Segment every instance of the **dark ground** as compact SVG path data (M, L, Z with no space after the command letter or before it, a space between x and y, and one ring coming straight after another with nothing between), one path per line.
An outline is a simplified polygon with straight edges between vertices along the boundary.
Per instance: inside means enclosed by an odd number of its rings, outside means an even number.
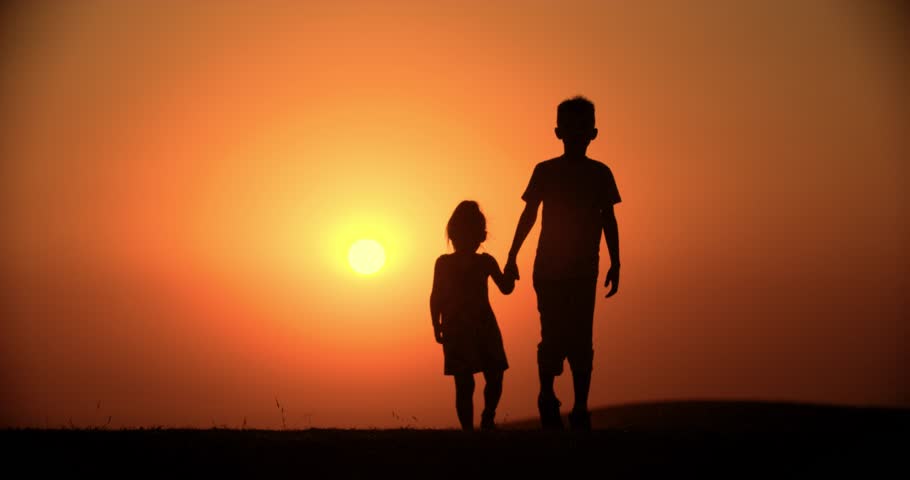
M539 432L534 421L505 425L500 431L469 433L451 430L343 430L319 429L288 431L220 429L199 430L155 429L109 430L0 430L5 470L22 466L28 477L38 477L38 473L112 475L125 478L151 474L157 476L231 475L316 477L336 477L512 478L516 475L601 478L654 476L658 474L703 476L783 478L799 477L910 478L910 409L872 409L750 402L672 402L611 407L593 412L594 431L588 434Z

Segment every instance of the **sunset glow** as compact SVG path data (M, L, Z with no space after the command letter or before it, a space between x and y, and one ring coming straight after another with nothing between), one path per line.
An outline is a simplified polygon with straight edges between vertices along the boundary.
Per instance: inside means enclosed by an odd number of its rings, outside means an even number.
M77 1L13 2L5 9L0 62L0 295L0 426L78 426L144 426L355 427L450 427L456 425L452 378L443 375L443 349L434 339L428 304L436 258L453 250L445 226L458 202L474 199L486 217L487 238L478 248L504 265L524 203L521 198L537 163L563 153L554 132L557 104L580 94L595 102L597 135L586 153L611 168L624 201L616 206L623 268L620 292L606 300L602 286L610 258L601 246L590 406L677 398L768 399L851 404L910 405L910 356L907 93L906 17L896 3L837 0L704 2L369 0L270 2ZM491 285L489 295L508 359L499 419L537 416L539 316L532 276L542 214L516 259L521 277L508 297ZM565 409L572 408L572 379L562 375L555 387Z
M381 269L385 262L385 252L382 246L374 240L369 239L357 240L351 247L348 256L349 263L356 272L365 275L369 275L374 273Z

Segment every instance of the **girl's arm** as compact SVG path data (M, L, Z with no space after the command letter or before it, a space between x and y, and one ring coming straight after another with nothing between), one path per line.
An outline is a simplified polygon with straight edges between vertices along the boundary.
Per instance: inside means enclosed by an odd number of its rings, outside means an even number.
M494 282L502 293L506 295L510 294L514 290L515 284L515 277L511 275L507 275L502 272L495 258L488 254L484 254L489 258L489 263L490 275Z
M441 256L436 262L434 269L434 276L432 289L430 297L430 301L431 319L434 332L434 336L437 343L443 343L441 324L441 319L442 315L441 308L441 297L442 291L441 280L442 276L440 272L441 270Z

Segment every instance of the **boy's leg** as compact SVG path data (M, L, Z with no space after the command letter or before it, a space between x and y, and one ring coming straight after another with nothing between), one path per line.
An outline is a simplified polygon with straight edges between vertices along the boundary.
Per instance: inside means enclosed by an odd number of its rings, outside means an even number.
M554 389L555 377L562 373L565 355L563 319L565 298L566 293L560 282L542 281L535 279L534 286L537 296L538 310L540 314L541 328L541 341L538 346L537 356L540 391L538 398L538 406L542 429L563 429L560 409L561 403L556 396Z
M573 385L575 396L575 402L573 408L568 417L572 430L583 431L588 431L591 429L590 414L587 404L591 378L591 368L572 368Z
M554 387L555 381L555 375L550 372L550 370L544 367L539 364L538 367L540 390L540 396L548 398L556 398Z
M541 427L548 430L561 430L563 427L560 410L561 403L555 395L554 387L555 375L547 371L545 367L539 365L540 392L538 396L538 408L541 421Z
M596 295L596 278L591 280L578 282L574 287L576 294L572 306L571 318L572 322L571 338L568 359L573 379L573 387L575 396L573 409L569 416L570 423L573 429L580 430L590 430L590 414L588 410L588 401L593 365L593 319Z
M485 380L484 395L485 406L482 413L481 426L482 429L491 429L495 427L494 421L496 409L500 400L502 392L503 384L504 371L487 371L483 372Z
M573 411L580 412L586 412L588 409L588 399L590 387L592 369L588 368L572 368L573 381L573 385L575 396Z
M468 431L473 430L473 396L475 385L473 374L459 374L454 376L456 389L456 410L459 421L463 430Z
M586 334L582 334L582 340L572 350L568 356L568 361L570 369L572 373L574 396L574 403L572 411L579 415L588 413L588 401L592 376L593 364L593 352L590 333Z

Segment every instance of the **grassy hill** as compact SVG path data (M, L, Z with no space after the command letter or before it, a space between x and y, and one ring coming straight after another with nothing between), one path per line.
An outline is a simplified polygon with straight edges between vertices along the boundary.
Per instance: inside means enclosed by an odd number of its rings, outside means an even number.
M611 407L594 411L594 431L587 434L543 432L534 428L536 420L505 425L499 431L467 433L453 430L350 430L318 429L289 431L213 429L205 430L153 429L113 430L0 430L5 469L24 469L29 476L44 474L140 476L213 476L228 475L354 478L372 477L385 478L512 478L517 475L570 477L575 474L600 477L636 477L669 474L685 474L739 477L846 475L874 478L904 478L910 473L907 462L910 409L872 409L750 402L672 402Z
M684 400L629 404L593 409L591 413L592 427L596 429L607 429L653 431L683 430L736 433L787 432L816 432L864 429L887 430L891 422L903 422L905 428L910 417L910 409L840 406L799 403L746 401ZM504 428L519 429L539 429L539 421L535 418L508 423ZM564 414L564 424L568 423Z

